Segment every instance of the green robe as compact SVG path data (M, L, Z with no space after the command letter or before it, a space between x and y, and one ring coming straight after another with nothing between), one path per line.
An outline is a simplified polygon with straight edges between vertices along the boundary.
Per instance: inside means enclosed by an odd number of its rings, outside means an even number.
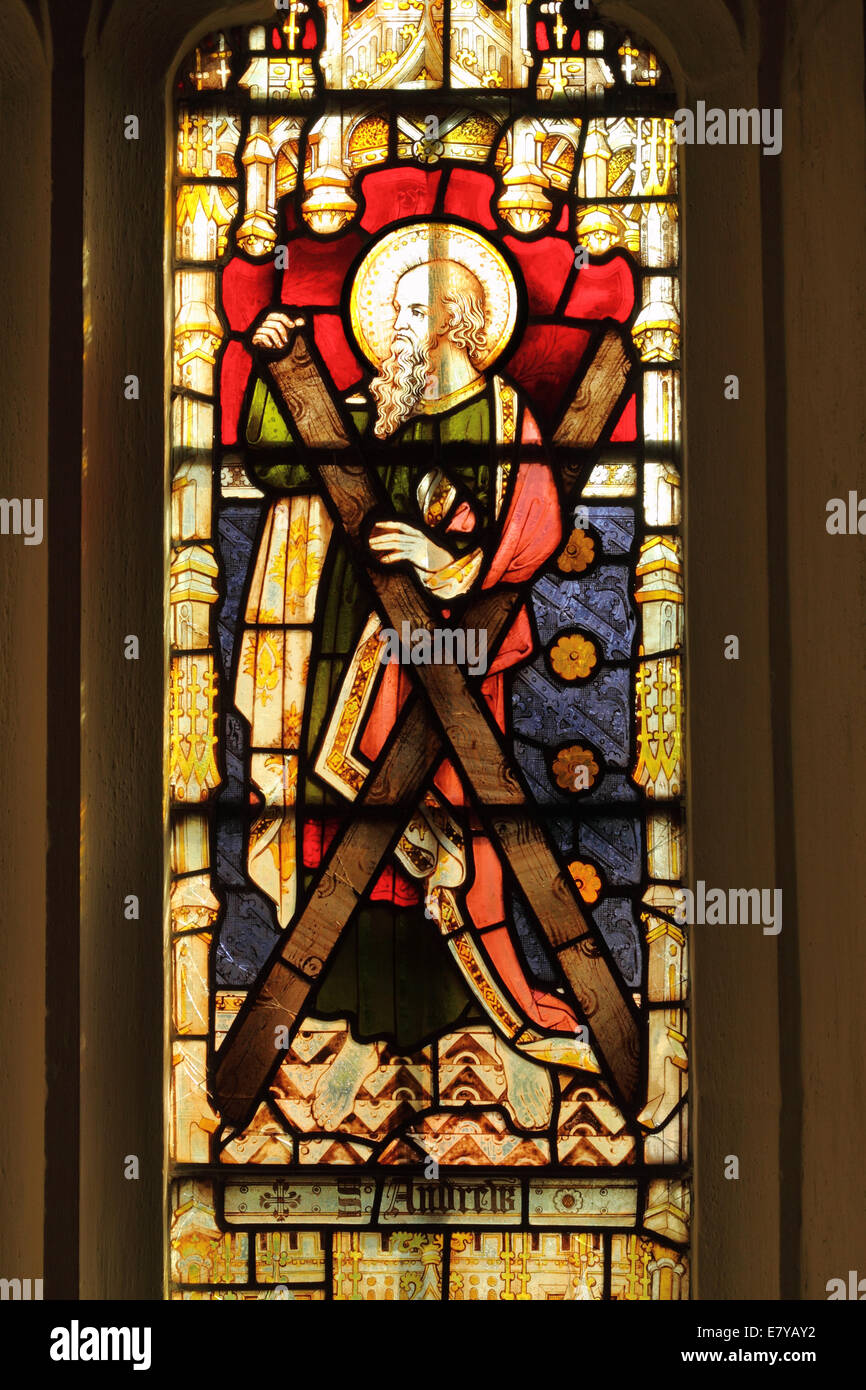
M408 1049L470 1013L481 1015L433 922L426 920L422 906L405 909L383 901L364 905L343 934L312 1006L317 1015L353 1017L353 1032L362 1039L390 1036L398 1048ZM311 775L315 749L373 603L339 527L335 527L319 589L319 602L325 604L311 657L312 684L307 693L309 712L302 756L305 773L298 788L302 816L327 814L330 807L346 807L346 801ZM491 411L486 390L443 416L418 416L403 427L396 443L387 445L377 472L397 515L420 522L416 486L431 464L401 461L399 443L490 443ZM320 481L305 463L290 459L294 440L265 382L257 380L247 421L246 442L256 453L249 468L259 484L282 493L319 491ZM448 459L447 476L470 501L483 528L492 524L494 502L490 463L461 463ZM370 430L372 410L366 405L349 410L360 435ZM447 544L455 553L478 543L469 535L450 533ZM307 871L304 884L309 885L314 873Z

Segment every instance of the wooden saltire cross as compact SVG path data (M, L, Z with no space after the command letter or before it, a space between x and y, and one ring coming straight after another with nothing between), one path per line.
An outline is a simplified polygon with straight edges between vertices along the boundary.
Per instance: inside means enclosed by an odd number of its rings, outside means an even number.
M285 1027L288 1042L303 1022L311 994L342 933L405 828L406 806L414 803L443 752L454 761L475 795L484 829L503 854L553 952L593 1038L596 1053L623 1108L637 1108L639 1077L639 1027L636 1010L597 927L584 918L573 881L561 868L533 812L498 730L457 665L425 664L413 668L423 691L411 691L380 762L372 769L355 803L355 813L335 835L299 917L277 942L216 1057L211 1097L223 1120L237 1131L245 1126L287 1049L276 1045L276 1028ZM381 503L374 479L322 379L301 332L297 332L284 356L267 367L297 432L306 444L339 520L352 543L360 545L364 524ZM386 623L399 632L402 624L432 632L438 621L412 577L369 567L366 571ZM468 607L463 625L487 629L490 653L523 599L519 590L505 589L480 596ZM624 385L627 368L601 422L591 428L597 440ZM609 382L612 329L598 348L609 355L603 378ZM589 399L585 385L595 369L592 363L579 390Z

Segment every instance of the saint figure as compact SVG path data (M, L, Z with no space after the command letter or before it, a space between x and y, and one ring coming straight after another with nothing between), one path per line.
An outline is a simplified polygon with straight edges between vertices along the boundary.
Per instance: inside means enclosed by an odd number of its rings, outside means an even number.
M500 251L474 228L426 221L393 229L368 248L351 284L350 317L357 344L373 369L367 388L344 401L392 511L373 526L367 541L367 562L408 569L446 629L454 606L462 613L466 598L497 585L527 585L561 542L560 504L554 478L541 453L539 428L520 393L494 370L514 331L519 302L513 272ZM383 629L356 558L326 509L315 467L299 457L292 429L262 376L252 390L245 428L256 480L272 497L251 586L237 682L237 703L251 724L251 771L265 804L250 836L250 874L275 901L282 926L290 924L299 885L319 865L335 829L389 738L414 676L404 639L398 651ZM471 811L471 797L457 769L444 757L396 848L340 942L314 1002L317 1016L351 1020L343 1080L320 1109L322 1121L339 1122L364 1071L364 1044L383 1037L407 1051L462 1020L487 1016L522 1055L504 1045L515 1073L532 1058L597 1070L565 997L534 980L522 954L499 856ZM485 671L480 693L503 736L507 736L508 677L535 652L526 608L519 608ZM252 335L253 346L276 352L287 347L303 313L283 306L268 313Z

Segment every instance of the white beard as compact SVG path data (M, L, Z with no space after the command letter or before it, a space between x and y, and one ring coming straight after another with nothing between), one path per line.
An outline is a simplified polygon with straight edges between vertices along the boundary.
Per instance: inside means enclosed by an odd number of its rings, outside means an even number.
M413 414L425 391L430 367L428 348L405 335L394 335L392 353L381 364L380 375L373 380L370 389L379 410L374 432L378 438L384 439L392 435L401 424Z

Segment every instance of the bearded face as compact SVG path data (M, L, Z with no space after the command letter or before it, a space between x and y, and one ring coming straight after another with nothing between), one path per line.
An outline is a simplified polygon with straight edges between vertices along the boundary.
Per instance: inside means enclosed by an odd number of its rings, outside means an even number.
M412 415L424 395L431 368L431 355L428 341L415 336L408 331L394 332L391 354L382 362L379 376L371 383L370 389L378 408L378 416L375 428L376 436L383 439L394 433L404 421Z
M476 277L462 265L442 261L416 267L403 275L397 285L394 298L395 322L390 354L381 364L379 376L371 383L371 391L379 410L374 434L381 439L389 438L415 412L431 388L435 400L441 389L441 363L443 349L462 360L470 373L474 371L474 362L483 354L486 342L483 290Z

